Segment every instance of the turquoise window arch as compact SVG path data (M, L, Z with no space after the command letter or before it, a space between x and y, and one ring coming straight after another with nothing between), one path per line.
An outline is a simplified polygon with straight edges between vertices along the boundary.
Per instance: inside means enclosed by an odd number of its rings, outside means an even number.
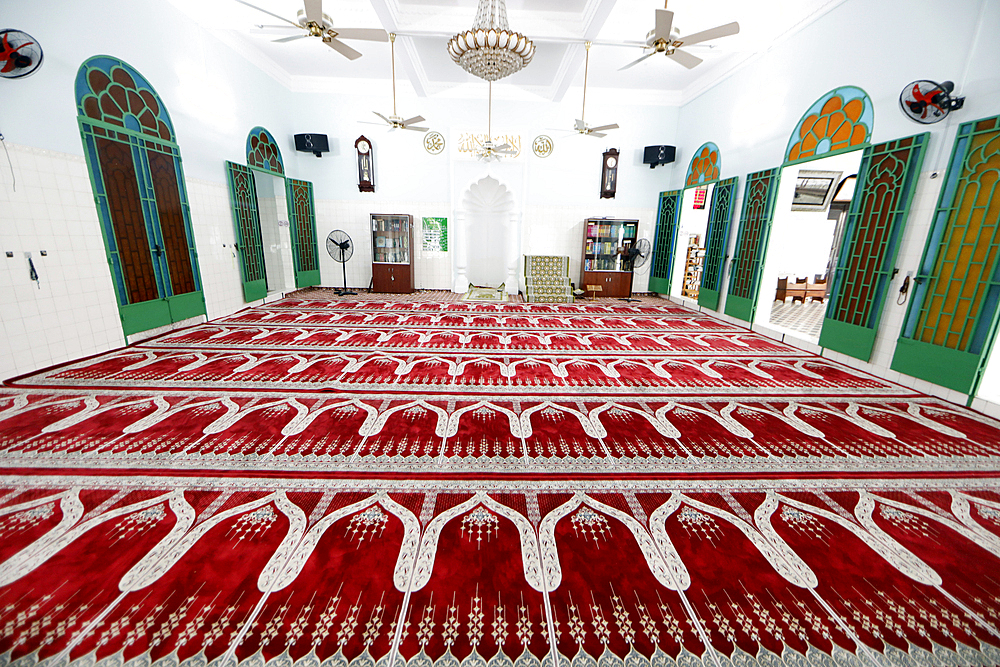
M263 127L257 126L250 131L246 144L247 166L272 173L279 176L284 176L285 172L280 150L272 134Z

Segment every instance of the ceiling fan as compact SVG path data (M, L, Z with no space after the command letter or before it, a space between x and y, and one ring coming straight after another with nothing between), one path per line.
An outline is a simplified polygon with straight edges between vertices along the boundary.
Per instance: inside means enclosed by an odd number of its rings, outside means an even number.
M388 38L387 33L381 29L352 29L348 28L334 29L330 17L322 12L322 0L304 0L304 9L297 12L296 21L292 21L243 0L235 0L240 3L267 14L282 21L288 25L258 25L264 31L297 29L306 30L305 34L299 34L273 40L275 42L287 42L309 37L320 37L325 44L353 61L363 55L340 40L342 39L386 42Z
M492 81L489 82L488 113L488 127L487 138L476 152L477 158L484 162L497 161L503 156L512 156L518 154L509 143L494 145L492 141L491 121L492 101Z
M589 69L589 53L591 46L591 42L585 42L586 53L585 68L585 75L583 93L583 104L581 112L581 118L575 120L575 131L583 135L588 135L596 137L602 137L606 136L605 130L616 129L620 127L617 123L593 127L588 126L585 122L585 113L587 82Z
M393 102L393 113L388 117L378 112L372 112L390 126L390 131L396 129L402 129L426 132L430 128L422 127L416 127L411 124L413 124L425 121L424 117L418 115L408 119L404 119L397 115L396 110L396 95L395 78L394 51L395 33L389 33L389 39L391 46L392 80ZM365 124L370 124L381 125L381 123L372 123L364 121L359 121Z
M736 21L707 30L682 37L678 29L673 26L673 12L666 9L666 1L663 9L656 9L654 29L648 32L643 49L653 49L649 53L620 68L619 71L627 69L659 53L663 53L669 58L689 69L693 68L704 61L687 51L680 50L680 46L689 46L710 40L737 34L739 30L739 25Z

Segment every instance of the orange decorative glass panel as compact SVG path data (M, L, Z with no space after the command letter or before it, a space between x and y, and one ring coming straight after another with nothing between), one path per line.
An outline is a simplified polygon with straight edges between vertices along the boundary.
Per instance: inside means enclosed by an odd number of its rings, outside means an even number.
M708 183L718 180L721 166L721 158L718 146L711 142L707 142L696 150L690 162L684 186L690 186Z
M785 156L785 162L794 162L846 151L868 145L872 133L874 116L872 103L865 90L852 86L845 86L833 90L824 95L809 108L797 125L789 141Z

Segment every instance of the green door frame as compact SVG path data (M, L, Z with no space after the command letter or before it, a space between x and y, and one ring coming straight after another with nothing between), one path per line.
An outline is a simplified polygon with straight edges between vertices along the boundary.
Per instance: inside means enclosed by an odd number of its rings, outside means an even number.
M161 139L155 139L146 134L83 116L78 116L78 124L83 142L86 161L97 210L124 336L157 328L207 313L201 282L200 272L179 149L176 143ZM117 245L108 196L97 145L98 138L129 145L131 153L157 291L159 298L130 303L124 272ZM171 157L175 167L187 246L191 261L192 279L196 289L187 293L174 295L172 287L155 193L150 173L147 151L155 151Z
M724 313L727 315L753 323L758 302L762 269L768 246L781 172L779 167L748 174L745 185L735 251L733 258Z
M320 275L315 218L315 209L313 183L286 177L286 197L290 226L290 233L295 273L295 283L297 288L319 285Z
M673 190L660 193L656 228L654 238L652 265L648 288L651 292L669 295L672 277L673 261L675 252L678 216L683 190Z
M969 395L971 401L977 390L997 333L1000 296L1000 167L1000 115L960 124L916 278L915 284L891 365L892 369Z
M818 345L867 361L871 357L889 286L894 274L900 239L905 228L916 183L922 164L929 132L866 147L859 167L857 185L848 213L836 267L831 277L830 295Z
M721 292L721 286L727 258L728 241L735 201L735 196L738 177L732 177L716 183L713 192L706 235L706 250L698 298L699 306L718 311Z
M227 161L227 179L233 216L242 287L245 301L250 302L264 298L267 293L263 243L261 235L258 206L253 176L250 168L243 165Z

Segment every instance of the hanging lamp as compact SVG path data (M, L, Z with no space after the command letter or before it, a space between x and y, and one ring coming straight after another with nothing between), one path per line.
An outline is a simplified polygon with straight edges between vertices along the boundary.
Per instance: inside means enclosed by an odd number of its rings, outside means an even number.
M480 0L472 29L456 35L448 42L448 51L454 61L471 74L491 82L505 77L518 71L530 62L534 53L534 44L525 35L509 30L504 0Z

